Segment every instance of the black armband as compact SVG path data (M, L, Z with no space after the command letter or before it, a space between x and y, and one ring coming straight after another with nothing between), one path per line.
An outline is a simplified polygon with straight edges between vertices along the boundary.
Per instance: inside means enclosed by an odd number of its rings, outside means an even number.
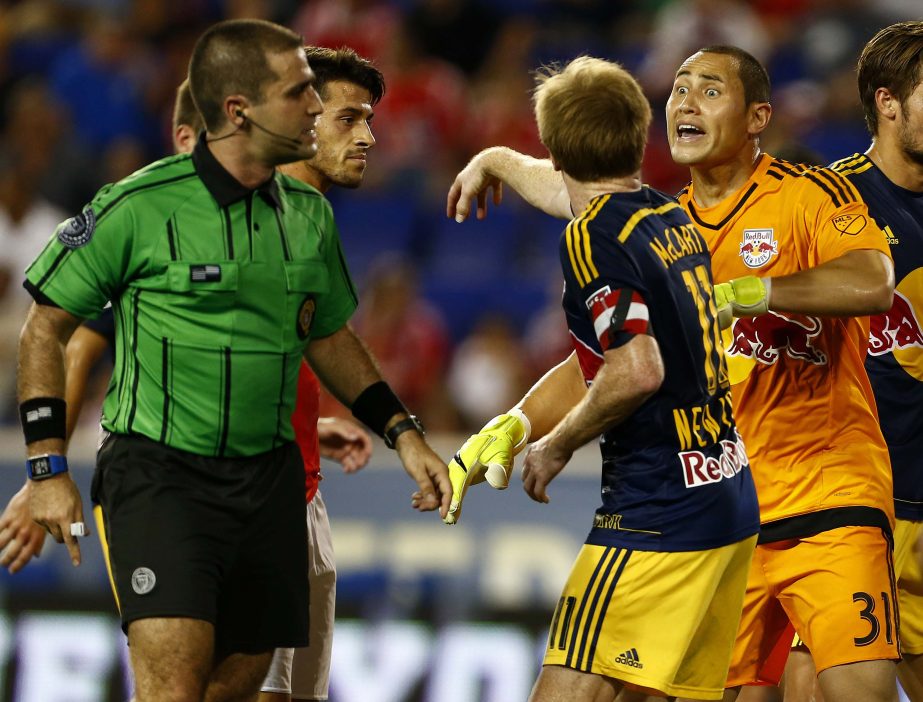
M362 422L380 437L384 436L385 427L395 414L402 413L407 413L407 409L385 381L378 381L365 388L354 401L350 409L355 418Z
M26 445L42 440L52 438L66 440L66 401L60 398L45 397L30 399L20 404L20 414Z

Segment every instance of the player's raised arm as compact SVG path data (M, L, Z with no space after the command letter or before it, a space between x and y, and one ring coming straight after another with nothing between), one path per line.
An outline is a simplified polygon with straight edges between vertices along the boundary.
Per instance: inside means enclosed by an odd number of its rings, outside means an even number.
M570 203L561 173L554 166L550 159L537 159L504 147L491 147L477 154L456 177L449 191L447 199L447 216L463 223L468 218L472 200L477 202L477 219L484 219L487 215L487 193L492 191L494 205L500 205L502 198L502 184L507 184L523 197L530 205L552 216L563 219L570 219L572 215Z

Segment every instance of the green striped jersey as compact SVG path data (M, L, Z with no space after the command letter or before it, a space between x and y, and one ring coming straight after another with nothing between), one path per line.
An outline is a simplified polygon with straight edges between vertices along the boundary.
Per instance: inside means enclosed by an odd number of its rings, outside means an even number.
M26 271L26 285L38 299L53 303L81 318L95 317L111 299L116 321L116 361L103 412L103 426L112 432L140 434L182 450L209 456L249 456L268 451L293 438L291 422L300 360L308 340L329 335L344 326L356 307L356 295L346 267L330 205L315 189L279 173L255 190L246 189L218 163L201 139L193 154L165 158L100 191L81 214L61 224L39 257Z

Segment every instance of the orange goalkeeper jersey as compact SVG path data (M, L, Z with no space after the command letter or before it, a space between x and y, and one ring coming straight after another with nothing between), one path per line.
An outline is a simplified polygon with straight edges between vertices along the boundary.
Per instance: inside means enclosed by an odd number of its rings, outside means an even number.
M887 449L878 422L874 398L864 366L869 333L869 318L835 318L771 312L759 317L738 319L724 335L735 415L749 455L758 495L764 534L773 533L773 521L780 538L807 535L804 524L814 533L842 525L835 520L876 524L893 521L892 479ZM711 248L713 273L716 283L752 274L761 277L780 276L815 267L853 250L872 249L889 253L885 234L878 228L851 182L832 170L791 164L763 154L753 175L737 192L711 208L694 205L692 185L679 194L680 200Z

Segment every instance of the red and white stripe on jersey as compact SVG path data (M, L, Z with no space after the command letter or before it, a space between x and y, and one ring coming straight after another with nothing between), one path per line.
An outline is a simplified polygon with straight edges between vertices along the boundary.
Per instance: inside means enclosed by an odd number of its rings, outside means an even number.
M612 334L622 331L632 334L643 334L648 332L649 320L648 306L638 292L628 289L611 290L610 286L605 286L592 294L586 303L591 315L596 336L603 351L608 349L612 341Z

